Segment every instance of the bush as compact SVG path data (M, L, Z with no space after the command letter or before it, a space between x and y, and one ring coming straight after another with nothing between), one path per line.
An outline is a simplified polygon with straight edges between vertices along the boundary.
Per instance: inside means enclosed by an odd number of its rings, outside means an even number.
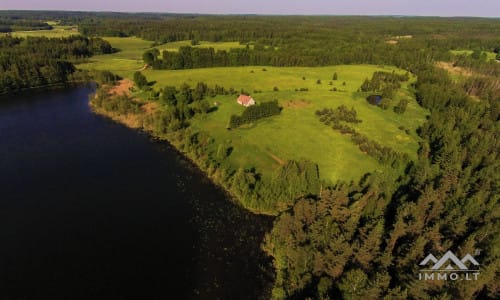
M407 106L409 102L407 99L401 99L399 102L393 109L395 113L402 114L406 111Z
M136 71L133 76L134 82L140 89L142 89L148 85L148 82L146 78L141 72L137 71Z

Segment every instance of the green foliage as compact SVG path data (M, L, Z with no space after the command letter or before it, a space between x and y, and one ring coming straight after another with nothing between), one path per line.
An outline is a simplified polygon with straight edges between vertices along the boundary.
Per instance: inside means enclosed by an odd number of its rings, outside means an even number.
M232 128L233 129L238 127L244 124L252 123L260 119L267 118L276 115L280 115L281 109L277 101L270 101L268 102L263 102L259 104L250 106L246 108L243 112L241 116L231 115L229 122L228 128Z
M339 288L343 295L345 300L358 299L364 297L369 297L370 295L366 294L367 290L368 278L366 274L362 270L358 269L354 269L345 273L345 275L339 284Z
M392 92L397 89L401 88L401 83L409 80L408 74L401 75L401 74L385 72L377 71L379 72L374 72L371 80L366 79L363 83L360 88L362 92L382 92L385 99L386 98L392 98Z
M328 125L342 122L353 123L361 123L362 121L357 118L357 113L354 108L348 109L345 105L341 105L334 110L332 109L324 109L316 111L315 114L319 117L321 122L325 123L325 125Z
M397 105L393 107L395 108L393 109L395 113L402 114L405 112L409 102L407 99L401 99Z
M145 63L149 65L154 65L154 63L156 59L155 53L152 51L148 51L144 53L142 58Z
M353 108L349 109L343 105L334 110L330 109L324 109L316 111L316 115L322 123L328 126L332 126L332 129L338 130L343 134L351 134L351 139L359 148L363 152L373 157L383 164L389 165L395 168L401 166L402 162L406 162L409 157L405 154L401 154L396 152L389 147L383 146L380 144L357 132L354 128L353 128L341 122L356 124L363 122L357 118L357 111Z
M419 121L408 127L407 119L414 120L415 103L405 104L398 95L409 76L382 72L365 81L359 90L381 94L387 100L400 101L393 109L397 114L380 113L361 100L365 95L343 98L336 92L334 101L356 105L356 115L348 109L333 111L329 126L348 134L361 150L384 164L405 166L405 172L379 170L356 183L321 186L317 164L285 158L271 176L252 166L260 160L271 165L261 152L279 149L278 156L293 158L294 153L285 149L317 154L318 164L323 165L333 155L349 161L351 169L361 165L338 148L346 149L341 137L308 125L314 111L327 105L314 81L306 82L304 77L329 79L334 69L329 69L324 76L303 69L294 77L276 76L277 68L267 67L273 79L245 78L239 71L249 74L249 68L233 68L222 71L235 79L221 82L239 89L268 91L278 83L281 89L277 94L287 100L300 85L312 92L304 95L312 99L311 107L286 111L260 134L248 129L243 136L240 130L227 131L216 119L222 117L224 123L236 111L223 101L235 101L232 97L220 97L222 114L206 115L189 119L195 113L203 114L201 106L211 89L201 84L192 89L185 86L174 92L176 102L168 105L158 115L161 132L176 130L182 137L182 149L202 161L208 160L216 177L249 208L281 212L263 246L273 257L277 273L272 295L277 299L309 297L313 298L420 299L436 298L451 299L495 298L497 291L499 254L498 193L498 141L499 99L497 79L500 74L498 64L485 61L483 52L497 46L500 27L495 20L465 20L428 18L397 20L383 17L367 21L361 18L327 17L246 17L242 22L235 22L235 17L170 18L159 22L147 19L97 20L80 27L89 34L111 30L121 35L137 34L159 42L198 39L216 41L258 41L259 47L229 51L194 50L189 47L164 52L154 68L188 69L215 66L271 65L278 66L311 66L364 63L397 65L419 76L415 86L418 103L432 113L418 131L421 148L411 165L397 147L410 136L401 137L389 147L392 136L383 130L390 125L414 132ZM481 279L463 284L444 282L429 284L415 280L416 265L428 252L439 254L450 248L460 256L480 248ZM458 82L451 80L445 71L434 68L432 62L452 59L449 49L478 49L471 57L459 56L454 63L481 75ZM148 75L168 78L168 84L176 85L181 73L194 85L198 80L227 78L216 68L201 73L196 70L158 73L148 70ZM385 44L388 32L393 35L415 34L413 39L399 39L396 45ZM351 81L349 72L342 71L342 77L359 87L362 78ZM202 132L211 131L219 144L213 144ZM293 128L293 132L280 139L284 132L279 127ZM254 156L260 150L257 162L241 158ZM358 111L364 123L348 122L357 119ZM471 101L468 95L480 97L481 101ZM361 39L352 39L353 31L360 35ZM273 143L263 144L263 138L272 139ZM290 146L287 140L295 141L298 146ZM394 123L380 121L394 118ZM361 154L366 162L371 159Z
M265 250L272 254L277 272L276 290L289 298L320 295L324 298L336 295L344 299L372 298L377 299L425 299L433 296L448 299L494 298L498 276L494 271L500 259L498 251L489 252L499 245L500 226L495 216L498 204L494 183L499 180L497 169L499 164L495 157L499 149L495 142L498 131L496 124L500 114L493 104L496 100L488 100L489 104L470 101L459 84L450 83L446 74L428 65L420 74L417 85L419 102L431 109L431 116L419 132L424 141L420 150L419 159L409 166L407 173L395 183L374 175L365 177L359 183L341 184L320 193L320 199L306 199L296 202L292 210L282 213L266 238ZM458 285L448 280L437 285L417 280L418 264L428 253L443 254L449 248L461 257L467 253L475 253L481 264L481 279ZM324 283L326 276L333 284ZM481 254L476 254L475 249L482 249Z
M176 88L173 86L166 86L163 90L162 94L162 98L163 102L169 105L176 106L177 104L177 100L176 96L177 92Z
M143 89L148 86L148 82L146 78L141 72L137 71L134 74L133 79L135 84L141 89Z
M391 100L388 98L383 97L378 106L383 109L386 110L388 109L391 103Z
M97 93L93 99L92 97L92 104L109 112L117 113L121 115L132 114L136 114L140 112L140 104L134 101L131 97L124 94L118 95L109 95L108 89L100 89Z
M116 75L109 71L94 71L93 74L92 74L95 81L101 84L109 84L114 85L116 82L122 78L117 75Z
M95 38L87 38L79 36L73 36L68 38L50 39L42 37L29 37L25 39L8 36L0 37L0 70L0 94L12 93L25 89L36 87L42 87L52 85L64 84L75 79L72 77L76 70L73 62L81 59L90 57L95 54L112 52L112 48L109 44L101 39Z
M0 17L0 32L8 32L25 30L29 31L42 30L51 30L53 27L45 22L37 20L33 20L16 18L8 18Z

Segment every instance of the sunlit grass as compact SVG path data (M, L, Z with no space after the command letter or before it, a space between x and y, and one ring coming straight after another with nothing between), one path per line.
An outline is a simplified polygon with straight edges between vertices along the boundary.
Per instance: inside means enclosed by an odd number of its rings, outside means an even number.
M301 67L287 67L283 68L255 66L181 70L144 70L143 73L149 81L154 82L153 88L159 90L166 86L179 86L186 83L193 87L199 82L204 82L211 86L217 85L251 93L257 102L276 100L284 107L282 114L236 130L226 130L230 114L240 114L244 108L237 104L235 96L219 96L209 99L210 103L218 102L217 110L207 115L197 116L190 122L192 128L209 134L215 141L214 147L221 143L229 143L235 148L229 159L234 166L255 167L263 176L268 177L279 167L279 160L306 159L319 163L321 178L331 182L339 180L356 180L367 172L376 172L395 173L390 167L381 165L373 158L361 152L357 146L352 143L349 136L343 135L320 123L314 113L317 109L328 108L335 108L342 104L356 109L358 116L363 122L355 126L357 131L382 144L415 158L419 139L415 131L425 120L426 112L417 104L411 91L405 86L397 92L392 104L396 104L402 97L410 100L407 111L402 115L370 105L365 99L366 94L357 92L364 79L371 78L374 71L405 72L392 67L380 67L369 65L338 66L313 68ZM129 37L130 38L104 38L121 51L111 55L93 56L88 64L80 64L78 68L108 70L128 78L132 78L133 73L143 67L142 53L151 47L151 42ZM189 45L188 41L174 43L160 46L159 49L175 49L182 45ZM228 43L221 43L219 49L236 45ZM410 135L399 129L401 126L409 130ZM335 71L338 75L338 80L332 81ZM308 88L307 92L295 91L301 88ZM337 92L329 91L335 87ZM291 101L292 105L286 105Z
M392 103L396 104L401 97L411 100L406 112L402 115L370 105L365 99L366 95L356 92L364 79L371 76L374 71L381 70L391 72L396 68L359 65L313 68L241 67L167 71L148 70L144 72L148 80L156 82L154 88L158 89L167 85L179 86L185 82L193 86L202 81L211 86L218 85L250 92L257 102L276 100L284 107L282 114L246 127L233 130L226 130L230 114L240 114L244 108L237 104L235 96L218 96L209 100L219 104L217 111L207 115L195 117L191 123L192 128L205 132L215 139L216 144L230 142L234 149L230 159L235 166L254 167L265 176L270 176L275 169L279 167L279 163L273 156L282 160L295 159L308 159L319 164L321 177L331 182L338 180L355 180L367 172L393 172L390 167L379 164L376 160L360 151L351 141L349 136L343 135L320 123L314 113L317 109L332 108L342 105L355 108L362 123L355 126L357 131L384 145L388 146L399 152L406 153L415 159L419 139L414 131L424 122L426 113L416 102L411 93L405 88L399 91ZM339 78L336 82L331 80L334 72L338 73ZM409 135L400 129L400 125L411 131ZM309 92L297 92L301 88L308 88ZM337 92L329 91L334 87L338 88ZM256 89L262 93L252 93ZM318 78L323 83L317 84ZM279 91L272 91L276 86Z
M80 35L76 27L68 26L63 26L53 25L54 28L51 30L44 30L22 31L17 31L10 33L13 36L18 37L22 37L24 38L29 36L32 37L40 37L45 36L43 37L53 38L68 37L72 35Z

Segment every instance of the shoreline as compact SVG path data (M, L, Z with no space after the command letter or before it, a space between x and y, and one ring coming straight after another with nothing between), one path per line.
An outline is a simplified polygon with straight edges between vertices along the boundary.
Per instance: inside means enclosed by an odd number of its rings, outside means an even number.
M89 97L88 105L92 112L100 116L102 116L129 128L135 130L139 130L147 134L153 139L165 142L180 155L191 163L200 172L210 180L210 182L223 191L228 197L232 203L254 214L259 215L276 218L280 212L261 211L253 209L250 207L243 205L243 202L226 187L223 182L215 178L214 173L211 173L202 166L203 162L199 158L193 157L187 152L180 149L179 144L175 142L172 135L168 135L160 136L153 134L152 130L144 126L143 117L147 114L131 114L123 115L100 108L99 108L92 104L92 97Z
M0 98L4 98L10 96L24 95L28 95L32 93L37 93L47 91L55 91L67 88L75 87L81 85L91 84L95 83L91 80L82 80L78 81L71 81L64 83L58 83L39 86L19 89L17 90L5 93L0 93Z

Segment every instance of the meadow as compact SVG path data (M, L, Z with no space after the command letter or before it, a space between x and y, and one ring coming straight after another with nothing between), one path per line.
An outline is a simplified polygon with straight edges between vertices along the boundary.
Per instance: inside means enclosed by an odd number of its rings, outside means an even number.
M144 65L142 58L142 54L147 50L152 48L152 42L134 37L102 37L106 40L115 48L120 51L110 55L101 55L92 57L87 63L80 64L78 67L82 69L93 70L108 70L121 76L127 78L132 78L133 72L141 69ZM237 42L225 42L217 43L201 41L199 45L193 46L206 48L211 47L216 50L228 50L232 48L242 48L247 46L241 45ZM177 51L180 46L191 46L191 41L180 41L160 45L156 47L161 53L163 50L172 51Z
M223 50L229 50L233 48L244 48L247 46L238 42L218 42L200 41L199 44L192 45L190 40L183 40L185 41L180 41L167 43L156 47L161 52L164 50L177 52L180 47L186 46L204 48L212 48L216 51ZM253 46L248 46L251 47Z
M419 139L415 131L425 120L426 112L417 104L407 82L396 94L392 102L395 105L402 97L411 101L403 115L395 114L391 109L385 110L369 104L365 98L367 94L357 92L363 81L377 71L405 73L392 67L380 67L368 65L344 65L340 66L311 68L303 67L263 67L257 66L184 70L146 70L142 73L151 81L155 82L153 88L160 89L167 85L180 87L184 82L193 87L199 82L204 82L211 86L217 85L246 91L258 102L278 100L283 109L281 115L260 121L254 124L233 130L226 129L231 114L240 114L245 109L236 103L236 96L219 96L209 99L212 105L217 101L217 110L212 113L195 117L191 122L191 128L209 134L216 142L214 147L220 143L231 145L234 149L230 157L232 164L248 168L255 167L264 177L272 175L274 170L280 167L283 161L305 159L318 163L321 177L330 182L340 180L355 180L367 172L383 172L388 174L395 173L387 166L381 165L373 158L361 152L350 140L350 136L341 134L322 124L315 115L316 110L324 108L335 108L341 105L354 108L363 122L355 126L356 130L383 145L388 146L399 152L408 154L411 158L415 158ZM332 81L333 73L338 73L338 80ZM401 126L409 130L410 135L399 129ZM296 91L306 87L308 91ZM338 91L331 91L334 87Z
M44 30L22 31L15 31L11 33L12 36L19 37L40 37L44 36L49 38L53 38L68 37L72 35L80 35L76 27L68 26L54 25L53 23L51 24L54 28L51 30Z
M167 86L180 87L184 82L193 87L199 82L204 82L212 87L216 85L250 93L257 102L278 100L283 109L280 115L234 130L226 130L231 114L240 114L244 108L236 103L236 96L219 96L209 99L212 106L217 102L217 110L209 114L198 116L191 120L192 129L208 133L215 141L213 148L220 143L229 144L235 149L229 159L233 165L248 168L255 167L265 177L272 176L274 170L280 167L283 161L305 159L318 163L321 177L330 182L355 180L367 172L383 172L389 175L394 173L389 166L382 165L373 158L361 152L357 146L352 143L349 136L341 134L322 124L315 115L316 110L324 108L335 108L341 105L355 108L362 123L354 126L357 131L384 145L415 158L419 139L415 131L424 122L427 112L417 104L409 85L415 78L413 77L397 91L392 103L394 106L402 97L410 101L405 113L401 115L393 112L392 107L387 110L368 104L365 99L367 94L357 92L363 81L377 71L405 73L404 71L388 66L358 65L343 65L328 67L267 67L257 66L180 70L154 70L148 69L141 71L150 82L154 82L153 89L159 90ZM125 78L132 78L133 73L143 67L142 53L151 47L150 42L137 38L114 38L104 37L114 46L122 51L114 54L91 57L91 62L77 66L83 69L109 70ZM235 46L239 43L209 43L201 42L201 46L210 46L220 49ZM189 45L188 41L160 45L158 49L173 49L178 46ZM338 80L332 80L334 72L338 74ZM405 133L400 127L409 130L410 134ZM303 88L309 91L297 91ZM139 92L137 96L146 95Z
M131 37L122 38L118 37L105 37L104 39L108 41L115 48L119 50L118 52L106 55L99 55L91 57L88 62L84 63L78 65L78 68L89 70L108 70L116 74L125 78L131 78L134 72L141 69L144 65L142 58L142 55L146 50L151 48L152 42L143 40L139 38Z
M451 50L450 52L454 55L463 55L470 56L475 51L471 50ZM491 60L495 60L496 58L496 53L489 51L482 51L481 54L485 53L486 54L486 58L488 61Z

